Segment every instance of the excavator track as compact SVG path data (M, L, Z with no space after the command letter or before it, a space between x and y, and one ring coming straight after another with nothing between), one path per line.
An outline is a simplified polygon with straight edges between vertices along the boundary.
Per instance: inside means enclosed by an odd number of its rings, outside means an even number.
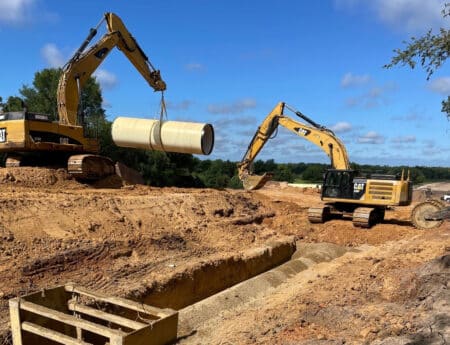
M330 207L328 206L321 206L317 207L310 207L308 210L308 219L310 223L323 223L329 219L330 217Z
M377 220L377 209L370 207L359 207L354 210L353 215L353 225L357 227L365 228L369 228L375 224Z
M435 214L444 209L446 207L442 203L436 200L428 200L418 204L413 208L411 215L411 221L414 226L418 229L423 230L427 230L437 228L442 224L444 220L438 217L434 217L434 213Z
M22 157L21 157L18 155L8 155L5 162L5 167L17 167L21 166Z
M111 175L115 174L115 167L113 161L109 158L97 155L89 154L72 155L68 161L68 172L77 179L84 180L98 180Z

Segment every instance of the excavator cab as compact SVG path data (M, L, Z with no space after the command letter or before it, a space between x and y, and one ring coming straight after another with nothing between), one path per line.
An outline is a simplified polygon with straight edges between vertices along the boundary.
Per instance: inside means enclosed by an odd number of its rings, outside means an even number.
M353 181L355 174L355 170L342 170L330 169L325 172L324 180L322 188L322 198L325 197L335 198L352 199L354 198L354 186Z

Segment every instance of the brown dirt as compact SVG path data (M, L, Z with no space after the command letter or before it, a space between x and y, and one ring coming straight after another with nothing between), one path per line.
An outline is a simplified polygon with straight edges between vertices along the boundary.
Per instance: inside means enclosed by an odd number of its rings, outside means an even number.
M0 316L0 334L6 335L8 327L7 300L12 297L70 281L105 292L129 297L202 263L228 257L271 240L290 235L303 242L327 242L353 247L364 245L374 246L363 253L352 253L309 271L306 282L298 280L279 288L269 301L244 306L219 320L203 343L222 344L228 343L305 344L364 343L420 333L425 337L424 323L434 319L439 314L433 305L444 288L448 289L448 266L439 266L439 259L450 250L449 222L434 231L425 232L414 229L408 219L411 207L400 207L387 212L385 221L369 230L354 228L350 221L333 220L324 224L309 224L306 215L309 206L321 202L317 191L272 184L261 190L252 192L204 189L157 188L137 185L124 186L114 178L91 186L74 181L62 170L30 168L0 169Z

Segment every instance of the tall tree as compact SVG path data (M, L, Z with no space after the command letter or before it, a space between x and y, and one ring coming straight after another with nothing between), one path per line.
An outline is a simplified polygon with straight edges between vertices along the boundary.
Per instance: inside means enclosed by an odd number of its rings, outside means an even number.
M418 62L424 68L427 74L427 79L428 81L437 68L438 70L450 55L450 30L441 27L438 34L434 34L431 29L423 36L419 38L411 37L409 42L403 42L406 44L406 48L402 49L395 49L394 52L396 54L392 59L390 63L383 66L386 68L390 68L397 64L407 65L412 69L414 69ZM450 95L442 101L442 112L446 113L447 116L450 120ZM450 17L450 4L446 3L442 12L443 17Z
M56 121L58 117L57 100L56 96L58 84L62 71L61 69L49 68L36 72L33 81L32 86L24 85L19 91L22 96L25 103L30 111L48 114ZM81 97L81 104L87 125L90 127L97 125L100 120L104 120L105 116L105 112L101 105L103 101L100 86L96 80L91 77L85 84L82 90Z
M24 107L24 103L22 99L20 97L14 96L10 96L4 104L1 97L0 98L0 106L4 112L18 111L22 111Z
M57 120L57 103L56 96L58 83L61 73L61 69L44 69L44 70L36 72L34 78L32 86L23 85L19 91L22 96L24 101L27 105L29 111L47 114L50 115L53 120Z

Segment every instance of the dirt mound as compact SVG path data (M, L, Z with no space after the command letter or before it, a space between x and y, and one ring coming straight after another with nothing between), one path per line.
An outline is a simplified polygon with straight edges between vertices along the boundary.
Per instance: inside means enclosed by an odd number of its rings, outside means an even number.
M12 297L70 281L92 289L123 296L166 279L195 265L227 257L235 253L287 235L307 243L326 242L353 247L373 245L371 255L349 258L345 254L339 267L332 263L303 282L293 284L284 295L254 309L241 310L241 315L229 318L236 322L216 324L214 333L220 335L231 331L230 343L281 343L305 341L335 341L342 339L357 343L411 334L419 329L429 314L431 322L442 322L437 304L446 276L442 270L448 270L448 258L430 262L434 257L444 255L443 248L450 247L447 222L439 229L427 232L414 229L409 220L410 207L398 207L387 212L385 221L369 230L356 229L349 220L335 220L322 224L310 224L307 219L307 208L320 202L320 194L312 190L287 186L267 188L252 192L229 190L173 188L158 188L140 185L124 186L113 176L92 186L74 181L63 169L21 168L2 168L0 172L0 296L0 334L5 334L8 327L7 300ZM414 309L421 307L420 323L414 319ZM212 338L204 343L220 343L224 338Z
M431 183L420 186L418 189L429 189L433 191L440 192L450 192L450 182L434 182L436 183Z
M53 169L29 167L20 167L16 168L0 168L0 185L7 185L37 188L57 187L72 188L79 188L83 186L77 182L69 175L65 169Z

